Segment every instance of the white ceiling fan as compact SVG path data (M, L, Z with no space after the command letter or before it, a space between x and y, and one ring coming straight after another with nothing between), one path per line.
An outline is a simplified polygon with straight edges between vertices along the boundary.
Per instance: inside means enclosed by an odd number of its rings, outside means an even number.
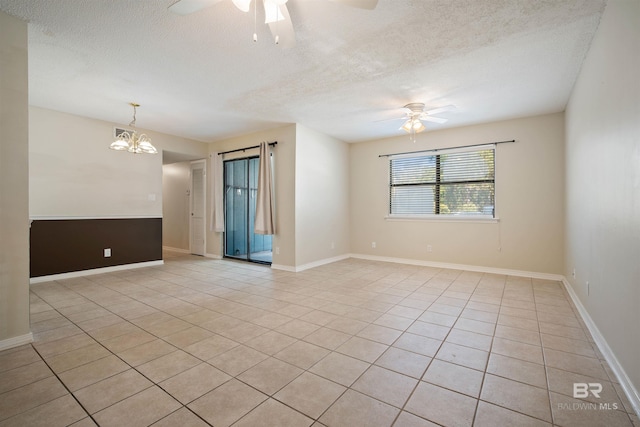
M410 103L401 108L406 109L405 116L389 120L403 120L405 121L400 128L410 134L411 140L415 142L415 135L427 129L422 121L437 123L441 124L447 122L447 119L433 116L443 112L455 110L455 105L449 105L436 108L425 111L425 103Z
M287 47L293 47L295 44L295 35L288 9L286 4L288 0L262 0L265 14L265 23L269 25L270 30L274 38L275 43ZM223 0L180 0L172 4L168 9L172 12L181 15L187 15L202 10L215 4ZM329 0L334 2L357 8L372 10L377 6L378 0ZM253 1L254 19L258 0L231 0L238 9L244 12L249 12ZM254 31L253 39L257 42L257 33Z

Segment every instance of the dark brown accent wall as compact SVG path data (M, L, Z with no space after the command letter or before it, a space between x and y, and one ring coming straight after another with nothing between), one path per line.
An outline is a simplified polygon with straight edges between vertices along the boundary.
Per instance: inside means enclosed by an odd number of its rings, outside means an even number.
M54 220L34 220L31 225L30 236L30 277L35 277L143 262L162 260L162 218L128 218L126 219L76 219ZM111 248L111 257L104 257L105 248Z

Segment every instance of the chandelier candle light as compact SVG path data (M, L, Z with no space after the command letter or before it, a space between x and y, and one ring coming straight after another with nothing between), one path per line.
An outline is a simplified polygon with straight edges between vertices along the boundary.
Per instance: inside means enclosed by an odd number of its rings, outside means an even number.
M133 119L129 124L133 129L131 132L125 131L118 135L115 141L108 148L119 151L127 151L136 154L157 154L158 152L156 148L151 143L151 141L146 134L138 134L135 129L136 117L136 108L140 106L138 103L129 103L133 108Z

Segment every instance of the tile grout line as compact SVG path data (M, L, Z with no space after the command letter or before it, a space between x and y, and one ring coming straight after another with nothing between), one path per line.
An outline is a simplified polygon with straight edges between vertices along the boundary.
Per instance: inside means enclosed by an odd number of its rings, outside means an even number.
M83 410L88 417L97 425L99 425L93 416L77 398L73 393L46 361L35 347L35 346L31 345L34 350L51 371L56 378L65 389L67 392L76 402ZM80 421L79 419L75 422ZM20 414L15 414L18 415Z
M478 415L479 406L481 401L483 402L485 401L481 400L488 368L489 368L489 362L491 358L492 351L495 338L495 335L499 319L499 317L502 307L502 301L503 301L507 283L507 276L505 276L504 281L502 285L502 290L500 298L500 303L496 319L496 324L494 327L494 331L491 337L491 342L489 348L486 365L484 370L482 374L482 379L478 393L478 398L472 421L472 425L474 424Z
M164 418L172 414L182 408L186 408L188 410L193 413L190 408L180 402L172 395L165 390L161 385L150 378L133 366L123 359L118 355L105 346L102 342L91 335L90 332L83 329L65 315L59 312L59 310L52 306L52 309L56 311L63 317L83 331L82 333L90 337L94 342L98 344L112 355L116 357L124 363L131 369L135 371L150 382L152 385L131 395L124 398L113 403L106 407L101 409L98 412L102 411L119 403L125 400L141 393L155 386L162 390L166 393L173 399L182 406L169 414L162 418ZM94 418L84 406L77 398L73 392L71 392L67 386L53 369L49 365L46 361L37 350L34 346L34 350L36 351L43 361L47 365L62 384L65 388L73 397L93 421L98 424ZM131 324L136 327L144 330L144 329L133 323L128 319L123 318L118 314L113 312L106 307L88 298L74 290L70 288L64 284L59 284L66 288L70 291L74 292L79 295L91 302L108 311L112 314L121 318L125 322ZM94 383L85 386L79 389L80 390L91 386L120 374L121 372L102 379ZM146 332L174 347L173 344L166 341L162 338L155 335L147 331ZM95 362L93 361L79 365L64 372ZM95 361L103 359L110 356L106 356L95 360ZM202 418L198 414L194 413L198 418ZM200 359L201 363L205 363L207 362ZM180 373L168 378L166 379L172 378ZM176 352L177 351L182 349L176 348ZM163 357L162 355L157 358ZM115 291L121 294L121 292ZM145 303L141 302L141 303L146 305ZM163 311L161 312L169 314ZM134 346L133 349L138 346ZM75 351L74 349L69 351ZM108 327L113 325L108 325ZM96 329L101 329L100 327ZM116 336L112 338L117 338ZM139 302L141 301L135 300ZM197 357L192 355L193 357ZM145 345L144 344L139 345ZM156 360L157 359L151 359Z
M545 377L547 388L547 398L549 403L550 419L552 425L556 425L555 420L556 416L553 410L551 395L548 366L547 361L547 354L544 347L542 339L542 333L540 330L540 320L538 314L538 308L537 301L535 297L535 289L534 294L533 303L535 308L537 325L538 328L540 345L543 360L543 364L545 371Z
M259 286L247 282L246 280L237 282L246 285L241 288L226 287L225 285L213 284L213 286L219 286L226 289L233 294L232 298L228 299L220 296L203 292L196 288L179 283L174 283L163 278L153 278L163 282L170 286L174 286L200 293L204 295L208 295L213 297L222 299L234 305L238 304L252 309L261 310L267 313L278 313L278 310L266 309L259 305L245 302L248 300L237 300L235 292L241 292L249 296L253 296L263 298L269 298L264 295L264 292L258 292L258 289L253 289ZM432 364L438 352L442 347L456 325L462 317L464 311L468 306L473 296L478 290L479 282L475 283L474 290L466 301L461 311L457 316L455 321L449 329L446 335L442 338L437 350L435 352L433 356L418 379L416 384L396 416L394 422L395 422L402 413L407 404L411 399L420 382L424 380L424 377L429 368ZM344 304L348 306L361 308L368 302L375 302L375 297L369 297L365 299L357 304L355 302L359 298L359 292L362 291L376 281L371 282L367 285L356 284L357 280L357 277L364 277L369 273L365 273L355 277L350 278L354 283L344 290L345 292L335 294L338 298L341 295L348 298L347 299L351 302ZM185 351L181 345L177 347L154 333L151 333L144 328L139 326L131 321L130 319L125 319L119 315L113 312L106 306L100 305L103 303L98 303L83 294L78 292L74 289L70 288L67 284L59 283L64 288L79 295L84 299L93 303L106 310L110 313L131 324L137 328L142 330L156 338L170 345L178 350L184 351L185 353L189 354L197 359L202 363L208 363L208 359L204 360L199 358L199 357ZM495 337L496 339L496 328L498 324L500 313L503 307L502 304L507 286L506 282L502 288L502 293L501 302L499 306L498 318L493 326L493 333L491 336L491 341L486 362L482 374L482 380L474 412L473 420L475 423L475 418L478 412L480 397L483 389L488 367L489 360L492 353L491 349L493 348ZM185 299L181 296L176 296L163 289L158 290L153 287L146 284L138 284L134 281L136 275L122 278L123 281L126 281L130 284L143 287L155 293L169 297L177 301L179 301L196 306L202 309L212 310L207 307L191 302L187 299ZM326 307L331 303L331 299L325 296L317 296L326 292L331 293L338 289L338 285L333 284L330 288L324 290L324 292L312 293L295 293L285 290L283 291L298 296L306 295L310 298L315 298L324 301L329 301L322 306L311 307L313 312L316 310L335 315L339 318L346 318L344 314L337 314L330 311L326 311L321 308ZM157 312L163 313L173 317L174 318L190 324L190 327L197 327L202 328L199 323L193 323L190 321L184 320L181 316L167 312L164 308L158 308L148 304L145 300L139 300L124 293L98 282L90 281L97 286L104 286L109 290L128 297L137 302L152 308ZM363 329L375 324L374 322L381 316L388 313L392 308L396 307L417 308L410 305L402 305L403 301L410 298L417 293L417 289L412 290L408 290L408 294L401 297L399 301L393 303L389 303L391 306L384 311L379 311L375 309L370 309L368 305L363 309L378 313L377 319L365 321L367 325ZM389 344L380 342L366 337L359 337L358 335L362 330L352 333L348 332L345 334L349 335L348 341L356 337L376 343L382 344L386 346L385 352L394 347L393 346L405 333L411 333L407 330L417 323L420 316L412 319L412 322L405 328L401 330L393 328L391 329L400 331L400 335ZM540 323L539 314L537 308L535 295L536 291L532 284L533 296L534 296L533 300L535 309L536 319L538 326L538 339L543 355L543 364L545 368L545 379L547 382L547 392L549 403L551 403L547 364L546 361L546 355L544 351L544 347L542 344L542 338L539 325ZM381 355L377 356L377 358L371 362L363 361L369 365L366 370L362 373L353 381L349 387L346 387L344 391L335 399L331 405L329 405L321 415L316 418L318 419L331 408L333 404L337 401L349 390L360 393L363 393L351 388L372 366L379 366L375 363L384 355L384 351ZM274 327L270 326L266 327L240 317L233 316L233 310L227 314L217 312L213 309L212 311L221 315L222 316L229 316L235 319L255 325L265 327L266 331L248 340L250 341L260 337L270 332L282 333L277 330L278 326ZM430 302L428 306L422 310L422 316L431 307L436 303L437 299L441 298L448 289L455 284L455 282L463 272L462 271L457 274L456 278L453 278L447 287L440 291L440 293L436 299ZM146 378L142 373L122 359L115 353L104 346L101 341L97 341L89 332L79 327L81 331L98 343L110 353L117 357L134 370L142 375ZM409 273L406 278L389 285L388 287L381 291L365 291L368 292L373 292L378 295L386 294L390 296L394 294L385 292L387 290L392 289L411 276ZM303 369L302 373L309 372L314 374L308 370L314 366L329 355L333 353L342 354L337 350L342 344L334 349L327 349L329 353L317 361L309 368ZM312 332L301 338L293 337L296 341L279 350L278 352L288 348L298 342L307 342L303 339L312 333ZM300 376L296 376L292 380L270 395L267 395L269 400L269 398L277 400L273 396ZM301 306L298 302L291 302L289 301L271 297L270 299L292 305ZM318 290L323 290L317 284L323 282L320 280L311 282L311 288ZM282 360L275 356L277 353L271 354L260 350L256 350L268 356L277 360ZM334 331L343 332L338 329L334 329L326 325L328 324L323 325L313 324L321 328L327 328ZM156 385L170 396L174 397L161 387L158 383L151 381L152 384ZM275 282L272 276L271 278L264 280L269 280L270 284L269 287L272 287ZM381 402L388 403L378 399L363 392L364 395ZM400 372L397 372L392 369L381 367L381 369L387 369L400 375L406 375ZM204 328L206 330L214 334L214 336L225 336L219 334L216 332ZM248 345L246 340L242 342L232 340L240 345ZM246 413L243 417L247 415L263 403L261 403ZM300 320L301 315L297 317L293 317L288 321L296 320ZM166 272L164 268L154 269L155 271ZM456 393L465 394L443 387L443 388ZM407 291L407 288L396 288L399 290ZM242 382L253 389L257 390L249 384ZM425 283L434 278L437 274L428 279ZM429 338L429 336L417 334L419 336ZM280 402L284 405L291 408L290 406L283 402ZM517 326L509 326L517 329L521 329ZM404 350L418 355L411 350ZM250 286L252 289L247 290L246 286ZM301 412L292 407L294 411L301 413ZM504 275L504 280L506 281L508 276ZM38 352L38 354L43 361L42 355ZM295 277L295 275L289 275L286 277ZM71 322L73 325L78 326L75 322ZM344 355L348 357L354 357L347 354ZM232 378L237 378L240 374L236 376L232 376ZM188 278L188 276L176 276L179 277L183 277ZM504 407L503 408L513 411L514 410ZM69 320L66 316L62 315L61 316ZM119 274L114 276L121 278ZM55 307L51 307L55 310L59 313ZM553 411L551 412L553 423ZM222 269L219 271L226 271L226 269ZM290 335L284 334L285 336L291 337ZM353 318L349 318L347 319L357 320ZM510 380L519 382L519 381L512 379ZM333 381L325 378L326 380L334 382ZM381 325L376 326L387 327L382 325ZM510 337L506 339L511 341ZM564 353L564 350L558 350ZM88 413L83 406L84 411ZM396 406L392 405L392 407L397 408ZM198 281L201 279L193 279ZM184 407L187 405L183 405L180 407ZM442 269L437 270L442 272ZM356 357L355 359L362 360ZM65 388L69 391L66 385ZM53 374L57 377L56 373ZM46 303L46 300L42 300ZM474 318L469 320L475 320ZM573 354L572 352L567 354ZM175 375L174 376L179 375L179 373ZM519 413L521 412L515 411L515 412ZM467 347L463 344L461 345ZM135 346L131 348L138 347ZM288 363L290 362L282 361ZM70 391L69 393L73 395ZM526 414L524 415L531 416ZM446 303L442 303L447 305ZM171 415L169 414L165 416Z

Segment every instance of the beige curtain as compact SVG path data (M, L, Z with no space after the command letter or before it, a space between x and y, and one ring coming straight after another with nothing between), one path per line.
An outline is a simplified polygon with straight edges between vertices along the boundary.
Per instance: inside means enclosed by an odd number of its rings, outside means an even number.
M260 145L259 170L254 230L255 234L270 235L275 234L274 207L273 198L273 189L270 151L268 143L262 142Z
M212 177L212 181L211 213L210 230L216 232L224 232L224 210L223 187L223 162L222 155L219 155L216 151L211 155Z

